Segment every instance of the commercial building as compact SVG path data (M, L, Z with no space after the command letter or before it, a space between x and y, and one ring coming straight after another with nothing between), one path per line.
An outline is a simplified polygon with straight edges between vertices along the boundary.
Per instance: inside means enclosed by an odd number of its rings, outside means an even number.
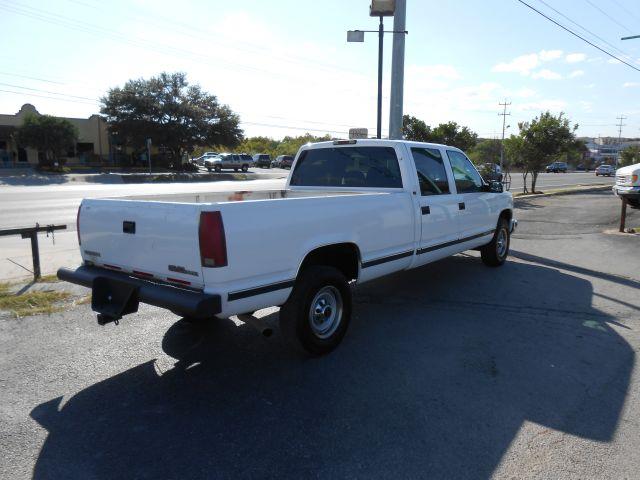
M77 127L79 136L76 144L67 154L65 158L68 165L82 165L101 164L109 159L110 155L109 134L107 128L107 124L103 118L98 115L92 115L87 118L64 118ZM16 132L18 127L22 125L25 117L31 114L41 115L32 104L24 104L16 114L0 114L0 167L7 167L12 168L25 166L34 166L38 164L38 157L43 154L34 149L18 145L16 141Z

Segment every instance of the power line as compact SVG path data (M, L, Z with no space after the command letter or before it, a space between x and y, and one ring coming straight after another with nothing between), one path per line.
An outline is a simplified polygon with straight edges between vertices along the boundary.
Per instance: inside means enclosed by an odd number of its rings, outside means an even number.
M640 21L640 18L619 2L616 0L612 0L614 3L628 14L637 20Z
M605 16L618 25L626 30L630 33L634 33L631 30L617 20L611 16L590 0L585 0L585 1L600 12Z
M27 90L34 91L51 94L58 95L80 99L85 100L89 100L93 102L97 102L97 99L93 98L86 97L67 94L39 89L26 87L0 82L0 85L7 87L16 88Z
M55 97L33 93L21 92L14 91L2 89L0 89L0 92L18 95L23 95L21 96L27 95L36 97L43 98L51 99L61 101L81 104L88 105L94 105L98 102L92 102L79 100L75 100L66 98Z
M613 58L635 70L640 72L640 68L633 65L607 51L576 33L572 30L565 26L534 7L526 2L522 0L516 0L519 2L540 15L574 36L580 39L595 48L607 55Z
M604 43L619 52L627 58L631 59L632 57L610 42L584 27L573 20L543 0L537 0L546 6L585 32L597 38Z

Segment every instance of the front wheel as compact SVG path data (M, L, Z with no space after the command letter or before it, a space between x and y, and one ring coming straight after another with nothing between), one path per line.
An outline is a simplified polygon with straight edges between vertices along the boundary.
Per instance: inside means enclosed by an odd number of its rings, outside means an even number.
M221 166L215 166L215 171L219 173L220 171L221 173Z
M241 169L243 173L244 172L247 172L248 170L248 166L246 165L242 165Z
M508 255L510 242L509 224L505 218L500 218L493 238L491 242L481 248L481 258L484 264L488 266L495 267L500 266L504 264Z
M319 266L311 266L301 272L287 301L280 309L280 327L284 340L295 349L309 355L317 356L327 354L337 347L345 336L351 318L352 298L350 286L342 273L333 267Z

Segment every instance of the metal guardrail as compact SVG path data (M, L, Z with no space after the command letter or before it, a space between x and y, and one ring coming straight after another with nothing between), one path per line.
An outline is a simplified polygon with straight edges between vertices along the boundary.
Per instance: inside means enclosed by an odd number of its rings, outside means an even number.
M52 225L40 226L37 222L35 227L25 227L0 230L0 237L5 236L21 235L23 239L29 238L31 241L31 245L33 265L33 271L34 281L37 281L41 276L40 258L38 240L38 233L45 232L53 235L55 230L67 230L67 225Z

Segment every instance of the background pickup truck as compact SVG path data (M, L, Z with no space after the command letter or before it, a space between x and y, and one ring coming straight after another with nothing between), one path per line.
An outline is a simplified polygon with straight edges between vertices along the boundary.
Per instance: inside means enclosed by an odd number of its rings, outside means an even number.
M414 268L469 249L480 249L483 262L491 267L503 264L508 254L510 234L515 226L512 197L498 182L486 183L463 152L450 146L403 141L378 140L342 140L304 145L297 154L285 190L176 195L122 199L84 199L78 211L78 238L84 265L75 270L59 269L58 278L93 288L92 306L102 324L136 311L140 302L163 307L192 320L248 314L269 306L281 306L279 319L282 336L296 348L314 355L328 353L340 343L349 325L352 306L351 286L402 270Z

